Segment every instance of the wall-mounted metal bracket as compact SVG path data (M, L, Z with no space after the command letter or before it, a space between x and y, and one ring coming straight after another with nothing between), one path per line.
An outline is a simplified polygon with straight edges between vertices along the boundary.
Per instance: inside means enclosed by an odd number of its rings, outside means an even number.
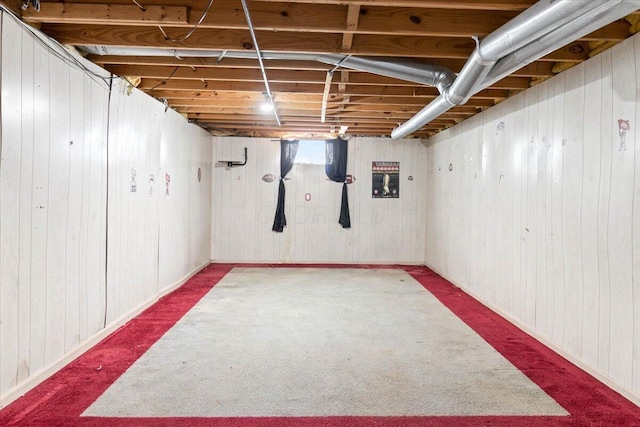
M231 168L232 167L239 166L243 166L247 164L247 158L248 160L247 153L247 147L244 147L244 162L239 162L223 160L219 160L219 162L224 163L226 163L227 167Z

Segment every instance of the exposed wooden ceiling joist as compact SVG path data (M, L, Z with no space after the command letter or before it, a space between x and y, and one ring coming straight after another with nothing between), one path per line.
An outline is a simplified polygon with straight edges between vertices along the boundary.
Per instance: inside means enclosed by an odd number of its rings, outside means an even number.
M208 1L184 0L116 0L42 0L39 13L31 7L21 11L21 0L0 0L30 23L63 43L76 46L102 46L129 49L128 55L89 55L88 59L138 83L138 88L160 99L166 99L169 105L216 134L226 134L276 137L286 133L326 134L342 125L349 126L349 133L361 135L383 135L418 111L439 94L437 89L403 80L351 69L337 68L330 85L326 84L328 72L336 66L309 60L264 60L278 110L283 114L283 127L278 129L272 117L258 114L258 104L264 100L264 89L257 59L240 59L229 55L222 58L220 52L255 52L240 0L215 0L209 12L203 16ZM483 38L533 4L536 0L247 0L262 52L319 54L341 54L389 60L410 61L428 66L442 66L459 73L475 46L472 36ZM626 20L619 20L557 50L515 72L472 97L465 106L454 108L413 135L417 137L430 135L488 108L569 66L577 64L589 58L591 50L612 45L630 36L631 24ZM171 55L174 49L205 53L205 56ZM202 17L202 21L191 36L180 42L168 40L186 35ZM323 96L326 88L326 123L320 123ZM152 56L147 48L164 50L165 56Z

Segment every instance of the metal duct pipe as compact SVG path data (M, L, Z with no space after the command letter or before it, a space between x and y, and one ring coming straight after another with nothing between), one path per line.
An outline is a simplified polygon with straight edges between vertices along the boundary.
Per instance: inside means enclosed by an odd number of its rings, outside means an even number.
M537 3L486 37L483 41L479 43L454 82L442 94L423 109L411 119L392 131L391 137L395 139L401 138L419 129L427 123L453 107L466 103L470 96L478 91L480 86L498 60L525 46L581 16L594 16L591 12L597 7L606 4L610 7L624 0L592 0L588 2L568 0L545 0Z
M391 135L392 139L399 139L418 130L427 123L428 123L455 106L455 105L449 102L443 94L441 94L410 119L397 128L393 129Z
M601 4L610 4L610 0L592 0L585 2L570 0L556 1L558 0L540 1L489 35L477 45L476 49L445 96L452 102L459 105L467 102L476 85L482 82L498 60L505 56L586 13Z
M389 58L377 59L349 56L341 54L318 54L275 52L261 52L262 60L274 60L315 61L346 68L436 87L442 93L454 80L455 74L446 67L414 63L407 61L397 61ZM156 56L174 56L182 58L191 57L220 57L242 59L257 59L256 53L252 51L189 50L183 49L170 50L166 49L142 48L131 48L100 46L86 46L81 49L96 55L114 55L131 56L135 55Z
M542 57L560 48L566 44L565 40L572 38L580 38L597 30L607 24L627 16L640 8L640 0L626 0L613 7L607 4L599 6L587 15L582 16L561 27L533 42L500 59L491 70L477 90L481 90L492 85L538 58Z
M407 61L403 62L387 59L375 59L332 54L328 55L317 55L315 59L321 62L360 71L365 71L370 73L436 87L441 93L454 82L455 75L452 71L445 67L433 65L428 65L413 63Z

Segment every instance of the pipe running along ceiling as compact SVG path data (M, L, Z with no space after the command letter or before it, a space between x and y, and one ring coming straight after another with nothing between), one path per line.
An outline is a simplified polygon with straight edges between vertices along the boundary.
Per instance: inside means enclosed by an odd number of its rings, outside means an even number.
M466 103L470 96L487 87L493 81L498 80L526 64L558 48L570 41L580 38L594 29L619 19L640 7L640 1L620 0L593 0L587 1L564 0L550 1L539 2L491 34L483 40L478 42L475 50L453 83L442 91L441 95L419 112L416 116L392 131L393 139L402 138L419 129L453 107ZM500 67L489 77L497 63L504 58Z
M301 0L286 2L271 0L216 0L212 2L153 0L147 2L84 0L42 0L39 9L13 10L23 19L64 44L73 45L87 53L89 59L115 73L140 82L139 88L169 105L216 135L263 136L268 137L330 135L347 128L347 134L368 136L425 137L453 125L526 88L588 58L591 54L623 40L638 30L640 0L522 0L518 2L503 0L378 0L364 3L353 0ZM260 114L257 107L266 97L274 107L275 114ZM321 113L326 116L325 124L320 121ZM333 79L325 78L333 70Z

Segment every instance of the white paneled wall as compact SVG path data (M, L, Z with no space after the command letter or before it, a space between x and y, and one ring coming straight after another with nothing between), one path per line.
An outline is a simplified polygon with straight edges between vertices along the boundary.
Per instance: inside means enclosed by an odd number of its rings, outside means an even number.
M109 153L109 219L108 274L110 309L107 319L114 320L175 284L208 262L210 227L210 187L211 137L208 132L187 122L181 115L170 109L165 111L164 105L136 89L129 95L123 82L118 80L111 95ZM204 179L198 180L198 167ZM167 193L167 174L169 178Z
M432 138L428 143L426 264L521 324L594 372L636 397L640 397L640 147L637 129L640 124L640 36L636 36L606 52ZM622 146L618 119L629 120L630 128L624 136L626 148Z
M2 18L0 178L0 408L46 377L208 262L210 249L211 181L211 135L171 110L165 112L162 104L136 90L127 95L121 81L116 80L110 95L109 84L69 66L54 56L6 14ZM165 172L171 174L170 195L166 195ZM86 62L95 73L109 74ZM135 173L135 192L131 188Z
M160 178L156 185L161 196L160 239L159 256L160 262L159 277L161 290L182 279L186 274L200 268L209 262L208 249L210 245L211 190L210 181L211 153L212 139L209 133L186 122L184 117L172 110L168 110L163 124L160 162L161 168ZM201 169L201 181L198 180L198 168ZM169 179L167 192L167 174Z
M349 141L349 153L347 173L356 176L356 182L348 186L352 228L346 231L338 223L342 185L328 180L322 165L295 165L286 182L286 213L288 225L282 234L271 231L277 199L278 180L268 183L261 180L265 174L279 175L280 142L268 139L242 138L214 138L216 146L214 150L212 242L211 258L215 261L277 262L389 263L420 264L424 262L424 237L426 148L417 140L394 141L387 138L354 138ZM400 199L375 199L371 198L372 180L372 161L400 161ZM247 166L228 168L216 160L227 160L230 155L235 159L245 146L249 149ZM310 193L311 201L305 201L305 193Z
M158 252L159 242L159 201L163 196L163 184L160 180L160 165L161 125L164 115L164 105L138 91L134 91L128 96L124 81L116 81L111 96L109 128L109 186L108 209L109 220L108 271L109 306L108 321L115 320L159 293L160 287L158 279L159 263Z
M5 394L36 373L42 371L100 330L104 322L105 290L106 152L108 85L71 68L52 56L14 21L2 16L2 106L2 122L0 175L0 396Z

